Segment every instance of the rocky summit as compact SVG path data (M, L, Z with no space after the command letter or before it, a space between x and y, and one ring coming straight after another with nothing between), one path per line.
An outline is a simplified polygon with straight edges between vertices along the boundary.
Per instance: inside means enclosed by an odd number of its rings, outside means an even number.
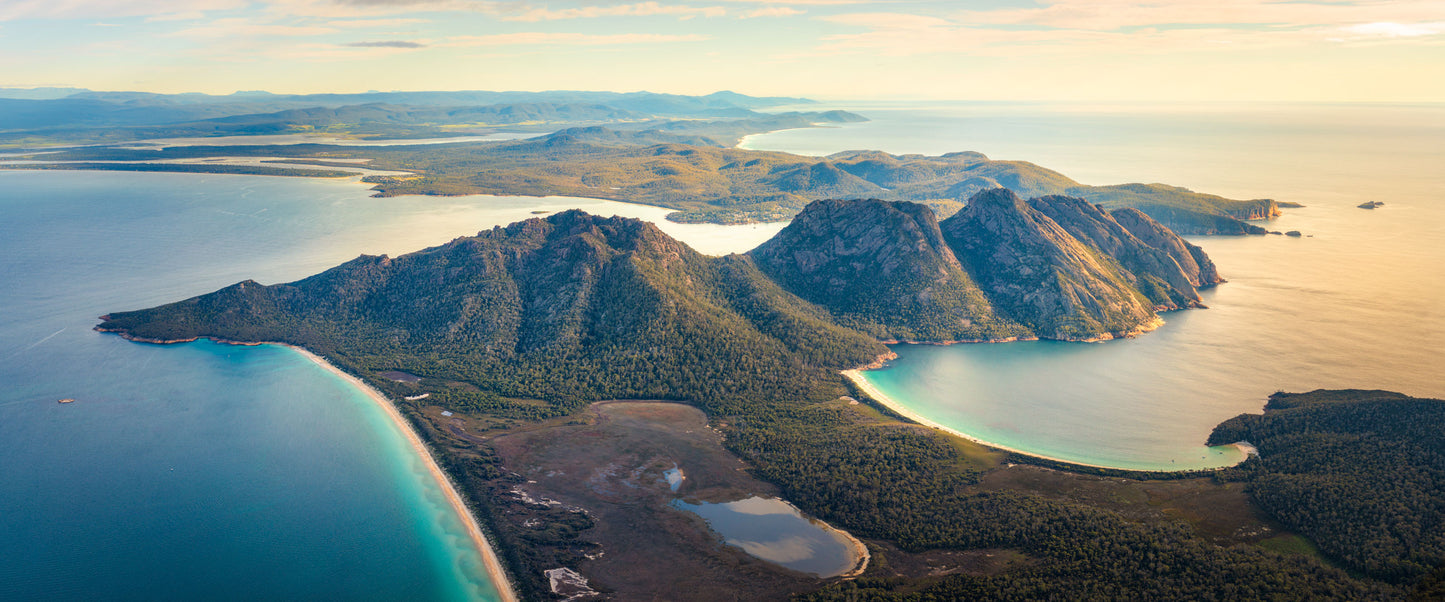
M907 202L825 200L812 203L774 238L749 253L760 269L788 291L829 309L841 322L877 337L896 340L991 340L1031 336L1031 332L1015 322L998 316L986 296L964 269L944 239L934 212L924 205Z
M516 395L572 399L601 395L666 397L699 382L714 382L740 366L785 378L798 370L851 368L887 352L878 341L992 341L1032 338L1099 340L1145 331L1158 321L1155 311L1198 305L1197 287L1220 281L1205 253L1135 210L1105 211L1081 199L1055 196L1025 201L1006 189L980 191L957 213L941 223L924 204L870 200L813 202L776 236L745 256L705 257L644 221L592 216L577 210L511 224L400 257L364 256L298 282L266 286L249 280L184 302L107 316L99 328L141 339L168 341L205 337L245 341L284 341L347 357L364 366L372 355L437 374L456 364L474 366L456 378ZM608 371L607 382L588 383L564 375Z

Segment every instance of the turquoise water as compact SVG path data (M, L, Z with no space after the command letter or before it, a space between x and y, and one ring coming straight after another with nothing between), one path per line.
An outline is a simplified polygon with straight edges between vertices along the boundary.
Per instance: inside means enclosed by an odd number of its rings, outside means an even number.
M750 555L794 570L824 577L838 576L855 568L860 560L852 542L846 535L817 521L803 517L796 508L777 498L750 497L746 499L723 503L673 501L672 506L697 514L707 521L711 529L723 537L727 544L740 548Z
M212 289L247 272L284 278L352 253L336 248L335 232L354 225L354 216L325 217L327 207L365 197L356 186L333 182L209 176L178 178L154 174L0 172L5 234L0 237L0 379L9 385L0 391L0 593L0 599L414 599L447 600L496 599L477 552L424 466L383 413L352 387L286 347L228 347L205 342L171 346L140 345L90 331L100 313L166 301Z
M530 212L580 206L595 212L660 218L665 210L589 200L479 197L375 199L357 182L238 176L101 172L0 172L0 383L0 516L0 600L314 599L443 600L495 599L478 554L426 468L382 412L347 383L287 348L223 346L205 342L165 346L137 344L90 330L104 312L145 307L204 293L246 278L275 282L297 279L364 253L402 253L534 215ZM689 227L676 232L716 251L742 250L771 234L764 228Z
M1165 327L1136 339L1098 344L1032 342L995 345L895 346L901 358L864 376L888 396L932 422L1007 447L1071 461L1135 469L1197 468L1228 464L1238 456L1201 445L1216 424L1243 412L1258 412L1270 392L1352 387L1385 389L1445 398L1445 271L1445 106L1391 106L1261 105L1205 108L979 104L917 107L885 105L859 111L875 121L842 128L786 131L749 138L750 147L820 155L856 147L928 154L973 149L1001 159L1026 159L1091 184L1158 181L1238 198L1266 197L1307 204L1266 225L1274 231L1301 230L1307 237L1196 237L1229 281L1203 294L1210 309L1167 313ZM1354 206L1368 199L1386 202L1372 212Z

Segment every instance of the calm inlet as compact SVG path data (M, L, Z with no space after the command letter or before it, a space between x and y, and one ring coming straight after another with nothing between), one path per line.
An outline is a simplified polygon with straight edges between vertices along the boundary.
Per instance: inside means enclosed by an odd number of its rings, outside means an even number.
M1304 237L1191 237L1209 253L1228 282L1202 294L1210 309L1167 313L1165 327L1136 339L1095 344L1043 342L947 346L894 346L900 357L884 369L862 373L869 383L913 414L951 430L1023 452L1081 463L1149 470L1219 467L1241 459L1238 450L1202 446L1215 425L1242 412L1258 412L1269 393L1327 388L1380 388L1421 396L1444 397L1445 282L1439 276L1445 248L1445 107L1438 105L1245 105L1216 107L982 104L853 106L874 121L838 127L782 131L748 138L747 147L813 154L863 149L934 154L972 149L996 159L1028 160L1092 185L1158 181L1233 198L1272 198L1305 204L1262 226L1279 231L1300 230ZM1386 203L1373 211L1355 207L1368 199Z

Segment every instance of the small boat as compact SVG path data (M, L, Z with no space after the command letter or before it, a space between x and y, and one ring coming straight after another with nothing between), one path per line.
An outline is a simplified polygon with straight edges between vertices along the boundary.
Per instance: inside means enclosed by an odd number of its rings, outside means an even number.
M61 404L66 404L71 403L75 401L75 399L71 398L64 398L57 401Z

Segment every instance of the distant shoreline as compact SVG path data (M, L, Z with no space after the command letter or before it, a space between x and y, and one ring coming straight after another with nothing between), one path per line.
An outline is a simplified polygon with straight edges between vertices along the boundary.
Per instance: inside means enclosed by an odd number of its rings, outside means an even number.
M1170 473L1175 472L1194 472L1215 471L1237 465L1249 457L1248 449L1239 443L1229 444L1241 452L1244 458L1232 465L1213 468L1181 469L1174 470L1129 468L1088 463L1054 457L997 444L940 424L924 417L883 393L862 375L862 369L851 369L839 372L871 398L896 413L918 424L945 432L987 447L1026 456L1068 465L1117 471ZM868 368L879 367L871 364Z

